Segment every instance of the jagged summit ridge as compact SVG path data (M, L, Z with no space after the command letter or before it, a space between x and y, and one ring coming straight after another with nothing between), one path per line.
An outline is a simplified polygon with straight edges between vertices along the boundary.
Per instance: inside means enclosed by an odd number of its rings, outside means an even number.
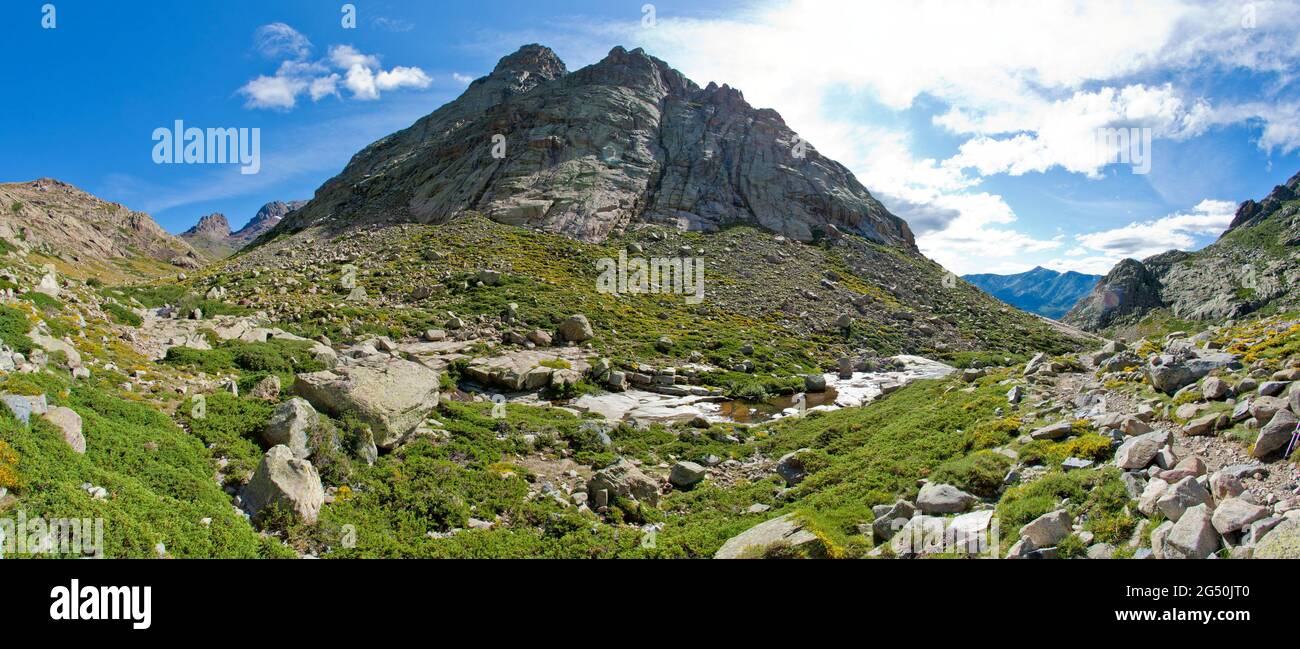
M711 231L735 224L754 224L804 242L836 230L856 233L915 253L914 237L904 221L889 213L843 166L822 156L787 127L776 111L751 107L738 90L712 83L702 89L666 63L638 49L615 48L598 63L570 73L551 49L531 44L501 60L492 73L473 82L464 94L404 130L377 141L354 156L345 170L319 188L314 199L279 227L290 230L319 227L339 230L358 225L407 222L441 223L468 209L480 212L499 222L531 227L596 243L636 222L658 222L684 229Z
M224 214L218 213L213 213L200 218L197 224L182 234L183 237L204 237L212 239L222 239L231 236L230 224Z

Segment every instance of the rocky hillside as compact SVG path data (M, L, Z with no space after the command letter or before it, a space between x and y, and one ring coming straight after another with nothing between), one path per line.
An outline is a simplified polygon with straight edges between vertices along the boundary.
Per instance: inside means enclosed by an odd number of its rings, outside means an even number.
M253 218L240 230L232 232L229 222L223 214L215 213L201 217L199 223L179 236L210 260L222 259L240 250L275 227L287 214L305 205L307 201L274 201L262 206Z
M759 226L798 241L812 241L835 232L855 234L914 253L916 244L906 223L888 212L843 166L824 157L787 127L776 111L751 107L737 89L711 84L702 88L644 51L615 48L601 62L571 73L549 48L531 44L502 59L491 74L472 83L462 96L403 130L371 145L356 155L341 174L325 184L305 207L286 219L279 230L292 231L311 227L340 228L379 223L441 223L468 209L499 222L541 229L588 242L600 242L634 223L657 223L680 229L712 231L735 225Z
M8 245L43 256L69 273L86 277L99 274L102 279L127 276L157 276L163 266L198 267L199 257L187 243L167 233L148 214L133 211L119 204L105 201L61 181L44 178L32 182L0 184L0 239Z
M1102 277L1070 271L1063 273L1040 267L1036 267L1030 271L1013 275L979 274L964 275L963 279L999 299L1021 309L1051 318L1058 319L1066 314L1082 297L1086 296Z
M1216 242L1197 252L1170 251L1141 261L1123 260L1063 320L1092 331L1133 327L1149 317L1166 317L1195 322L1219 322L1257 312L1285 312L1300 307L1300 294L1293 290L1300 278L1300 173L1259 202L1249 200L1241 204L1229 229Z

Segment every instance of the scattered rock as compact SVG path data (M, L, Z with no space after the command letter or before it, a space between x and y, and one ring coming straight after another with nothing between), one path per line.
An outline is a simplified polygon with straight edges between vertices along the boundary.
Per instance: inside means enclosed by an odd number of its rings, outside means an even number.
M309 525L315 523L324 499L324 493L318 472L309 461L296 458L287 446L278 445L268 450L252 479L244 488L242 494L243 503L255 520L262 520L270 507L275 506L293 514L298 520Z
M295 397L277 406L274 411L263 432L263 438L266 443L273 445L285 445L297 459L308 459L312 453L309 444L311 430L320 423L320 416L310 403L304 399Z
M917 501L917 506L924 514L945 514L965 512L973 505L979 501L977 497L948 484L936 484L928 483L921 488Z
M65 442L78 454L84 454L86 447L86 441L83 434L83 424L82 419L78 413L66 407L55 407L50 409L42 417L59 429Z
M803 525L797 522L791 513L757 525L725 542L715 554L714 559L760 558L775 550L796 550L805 551L815 556L821 555L824 550L823 545L815 534L805 529Z

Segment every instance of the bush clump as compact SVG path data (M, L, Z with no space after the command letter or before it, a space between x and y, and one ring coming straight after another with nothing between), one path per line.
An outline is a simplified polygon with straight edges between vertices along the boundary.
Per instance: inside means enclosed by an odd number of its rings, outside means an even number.
M995 497L1000 490L1005 476L1011 465L1011 459L994 451L982 450L959 459L950 460L940 465L931 476L932 481L954 485L961 489L982 497Z

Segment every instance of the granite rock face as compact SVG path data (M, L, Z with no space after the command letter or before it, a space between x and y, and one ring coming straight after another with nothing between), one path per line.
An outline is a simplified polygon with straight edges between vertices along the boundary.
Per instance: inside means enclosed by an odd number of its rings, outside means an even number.
M713 231L732 224L756 225L803 242L848 231L916 253L916 246L908 224L885 209L842 165L825 157L795 134L774 110L752 108L737 89L711 84L702 88L645 51L615 48L600 62L571 73L549 48L531 44L502 59L491 74L473 82L461 97L397 133L377 141L356 155L341 174L326 183L306 206L283 219L279 229L295 231L317 226L336 229L373 223L441 223L466 210L478 211L499 222L532 227L595 243L635 222L658 222L690 230Z

